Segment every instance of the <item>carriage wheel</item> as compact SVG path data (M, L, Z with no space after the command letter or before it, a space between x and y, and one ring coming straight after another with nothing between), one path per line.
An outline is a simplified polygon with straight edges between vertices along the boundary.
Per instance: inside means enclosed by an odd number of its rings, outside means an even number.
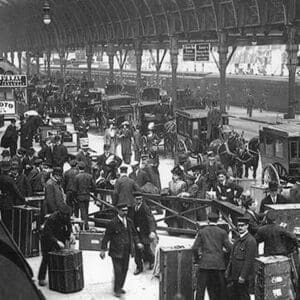
M263 169L262 178L262 182L263 184L267 184L271 181L274 181L278 183L278 185L280 184L280 180L279 175L276 169L273 164L267 164L265 168Z
M287 171L285 167L284 167L279 163L274 163L273 165L277 172L280 180L285 181L286 183L288 176Z

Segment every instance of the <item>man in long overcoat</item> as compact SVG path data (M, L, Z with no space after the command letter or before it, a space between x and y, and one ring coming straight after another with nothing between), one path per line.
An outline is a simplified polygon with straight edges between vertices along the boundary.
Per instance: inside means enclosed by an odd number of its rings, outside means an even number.
M134 275L140 274L143 270L143 262L149 262L149 270L153 269L154 259L154 255L150 247L151 242L155 239L156 235L156 225L154 217L150 209L147 205L143 200L142 194L138 192L134 193L136 204L134 211L134 215L133 219L135 228L137 230L140 240L144 247L142 252L138 247L135 252L135 257L136 269Z
M109 250L108 254L111 256L113 265L114 273L114 295L119 298L120 298L122 294L125 294L125 290L123 288L125 281L128 269L130 255L133 256L135 246L142 249L143 245L141 244L138 236L131 219L127 217L128 208L125 203L121 203L117 205L117 209L118 215L109 222L106 229L104 237L101 244L101 249L100 256L103 260L105 257L105 253L108 249L108 242L109 244Z

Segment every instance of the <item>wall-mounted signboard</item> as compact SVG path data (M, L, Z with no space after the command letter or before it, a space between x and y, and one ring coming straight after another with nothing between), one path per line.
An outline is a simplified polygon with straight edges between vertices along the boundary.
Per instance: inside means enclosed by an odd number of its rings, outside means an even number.
M184 44L183 47L183 61L209 61L209 57L210 45L209 43L198 43L194 44Z

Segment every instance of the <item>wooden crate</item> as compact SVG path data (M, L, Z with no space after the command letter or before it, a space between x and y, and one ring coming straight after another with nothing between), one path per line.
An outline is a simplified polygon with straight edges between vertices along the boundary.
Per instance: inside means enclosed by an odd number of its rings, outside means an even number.
M183 246L177 246L173 247L164 247L160 248L160 271L159 294L159 300L173 300L176 294L180 294L186 299L194 299L194 294L196 278L196 266L194 262L193 250L190 248L186 248Z
M34 207L22 205L20 206L14 206L12 214L12 234L13 238L21 251L25 257L39 256L39 239L40 217L40 209Z
M289 258L282 256L270 256L268 257L260 257L256 259L256 266L255 289L255 300L288 300L292 294L291 283L291 270Z
M104 232L86 231L80 231L79 234L79 248L80 250L99 251L101 250L101 246L102 240L104 236Z

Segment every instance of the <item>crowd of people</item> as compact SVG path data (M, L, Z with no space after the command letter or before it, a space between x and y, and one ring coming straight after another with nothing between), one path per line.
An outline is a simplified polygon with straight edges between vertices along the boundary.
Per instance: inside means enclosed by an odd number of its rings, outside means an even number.
M204 221L208 219L208 225L198 231L193 247L199 267L197 274L197 300L203 299L207 288L210 299L250 299L250 292L253 291L254 265L258 244L264 242L264 255L289 255L298 249L296 237L285 229L276 225L274 213L268 210L268 204L288 203L287 199L279 193L280 187L274 182L269 183L268 196L261 200L260 214L256 212L255 202L239 185L229 178L227 172L213 152L207 152L207 161L193 167L187 154L178 154L178 163L170 170L172 178L167 187L162 187L160 169L160 159L158 149L159 139L152 126L148 127L147 144L143 145L138 127L132 132L129 122L124 121L120 129L116 129L114 121L110 120L109 125L104 132L104 144L102 153L93 161L88 143L82 144L79 152L71 157L60 135L52 136L41 142L41 149L37 152L33 146L34 133L40 125L34 120L26 115L19 130L16 125L16 120L12 120L1 140L2 151L0 165L0 203L1 219L10 232L12 228L12 211L14 206L28 203L27 196L45 195L41 207L41 236L42 260L38 275L39 284L44 287L50 251L66 247L66 243L74 243L74 237L72 233L71 217L81 218L84 230L89 230L89 214L91 201L100 206L97 199L106 200L115 210L115 217L108 223L101 246L100 257L104 260L107 249L112 259L114 274L114 296L121 297L125 292L124 287L130 256L134 256L136 267L134 275L138 275L147 268L153 270L155 262L155 246L158 240L155 219L151 210L143 199L143 193L157 194L182 198L182 202L169 200L165 204L170 210L163 211L160 207L156 208L158 214L165 214L165 222L170 227L187 228L191 225L181 218L180 214L193 208L191 202L184 202L185 198L202 199L213 197L222 202L226 202L241 208L245 212L243 217L228 216L234 233L230 235L218 226L219 208L212 207L211 212L201 209L185 216L197 221ZM107 198L98 189L112 189L112 199ZM116 156L118 142L121 146L121 157ZM180 213L170 218L172 210ZM21 147L18 149L19 135ZM222 248L227 250L227 257ZM67 162L69 169L65 168Z

